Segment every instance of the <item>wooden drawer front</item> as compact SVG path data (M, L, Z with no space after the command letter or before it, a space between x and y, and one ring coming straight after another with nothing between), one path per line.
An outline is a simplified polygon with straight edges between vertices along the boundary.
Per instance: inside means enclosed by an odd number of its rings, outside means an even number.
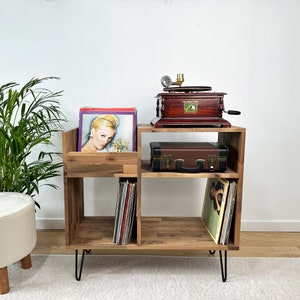
M73 152L69 152L66 156L64 163L64 170L67 177L110 177L117 173L137 174L137 152L124 152L118 153L114 152L100 153L89 153Z

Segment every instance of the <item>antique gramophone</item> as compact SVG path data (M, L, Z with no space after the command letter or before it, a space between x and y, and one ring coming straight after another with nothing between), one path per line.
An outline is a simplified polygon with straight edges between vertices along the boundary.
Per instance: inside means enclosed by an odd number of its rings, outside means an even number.
M220 92L211 92L211 86L182 86L184 79L184 74L177 74L177 81L173 83L171 78L166 75L161 78L161 84L164 86L163 91L165 92L157 94L156 113L156 117L151 120L151 124L155 127L177 127L181 126L198 127L231 127L231 124L226 120L222 118L223 112L233 115L239 115L240 111L231 110L225 111L223 98L226 93Z

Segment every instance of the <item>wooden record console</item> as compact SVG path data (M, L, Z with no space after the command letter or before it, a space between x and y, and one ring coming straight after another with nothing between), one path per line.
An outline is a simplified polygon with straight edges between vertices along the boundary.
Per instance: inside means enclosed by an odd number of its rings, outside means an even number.
M243 181L244 159L246 129L233 126L229 128L186 128L182 127L174 128L156 128L147 124L138 124L137 129L137 152L109 152L87 153L77 152L78 136L78 127L62 133L63 151L64 178L65 222L66 244L68 248L75 250L75 273L77 281L81 279L82 268L85 254L92 250L96 250L103 254L113 255L117 254L134 255L140 254L147 255L180 255L184 254L199 255L200 251L219 252L222 280L227 281L227 250L239 250ZM237 194L228 244L216 244L202 222L199 211L199 216L166 216L162 214L154 215L145 215L142 208L145 204L143 186L144 181L161 180L171 178L181 183L181 179L188 179L223 178L229 180L235 180L237 184ZM175 172L155 172L150 170L150 161L144 156L143 146L150 135L162 135L167 134L172 138L185 133L195 133L198 139L202 141L207 138L207 133L216 133L215 141L220 143L229 149L227 161L227 170L222 172L179 173ZM84 196L84 180L90 177L137 178L136 240L124 245L118 245L113 242L113 235L115 220L115 216L86 216L84 209L85 205ZM98 201L115 201L115 199L107 199L99 197ZM78 253L82 249L81 263ZM189 194L186 198L188 206ZM172 197L172 190L169 195Z

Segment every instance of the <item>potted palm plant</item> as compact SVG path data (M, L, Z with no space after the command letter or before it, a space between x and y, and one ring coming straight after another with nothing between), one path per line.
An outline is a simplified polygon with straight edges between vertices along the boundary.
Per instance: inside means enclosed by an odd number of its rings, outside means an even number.
M61 153L50 150L55 147L48 147L53 144L52 139L54 134L62 130L62 124L66 121L66 117L61 111L59 99L62 95L62 91L54 92L39 86L47 80L58 79L57 77L47 77L43 78L34 78L21 87L17 83L13 82L8 83L0 87L0 192L16 192L25 193L33 197L39 194L40 188L43 184L54 188L58 187L47 180L60 175L60 169L62 166ZM35 200L36 206L40 208L39 203Z

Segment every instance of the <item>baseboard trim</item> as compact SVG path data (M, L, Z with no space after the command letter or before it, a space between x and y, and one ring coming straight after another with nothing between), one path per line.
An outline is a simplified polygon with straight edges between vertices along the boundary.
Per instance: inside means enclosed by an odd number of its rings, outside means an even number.
M51 219L43 219L37 218L36 221L36 228L39 229L63 229L65 228L64 219L53 218Z
M241 231L273 231L294 232L299 232L300 230L300 220L273 220L269 221L263 220L243 220L241 224Z
M295 232L300 232L300 220L275 220L271 221L259 220L243 220L241 224L241 231L272 231ZM54 218L50 219L36 219L36 225L37 229L64 229L64 219Z

